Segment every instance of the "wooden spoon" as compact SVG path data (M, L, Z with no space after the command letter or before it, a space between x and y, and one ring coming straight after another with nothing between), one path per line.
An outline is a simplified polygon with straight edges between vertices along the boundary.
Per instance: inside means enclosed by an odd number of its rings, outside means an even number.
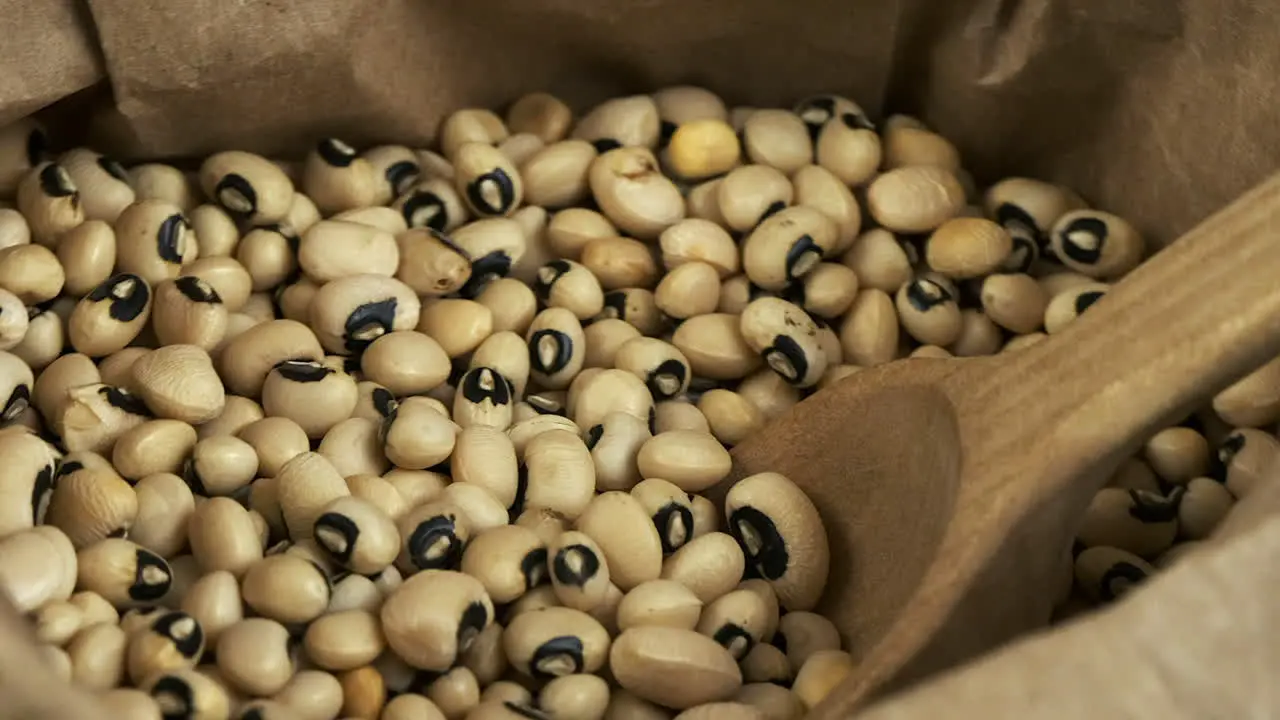
M835 621L860 667L813 712L812 718L844 718L876 696L955 665L1048 620L1054 585L1061 585L1064 556L1086 504L1110 474L1152 432L1182 419L1232 382L1280 353L1280 179L1278 175L1249 193L1140 266L1062 332L1024 350L986 358L906 361L859 372L809 399L734 450L735 477L768 470L785 473L807 491L822 510L833 553L829 587L819 611Z

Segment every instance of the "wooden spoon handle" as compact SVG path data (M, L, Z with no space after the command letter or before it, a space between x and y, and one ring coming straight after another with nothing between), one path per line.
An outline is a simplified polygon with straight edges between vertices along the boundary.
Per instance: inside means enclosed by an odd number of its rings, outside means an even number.
M1280 353L1280 175L1276 175L1205 221L1127 276L1063 331L1019 353L1001 357L982 394L983 413L997 418L1007 411L1028 433L1053 428L1052 443L1082 456L1096 449L1116 451L1117 437L1135 441L1161 425L1176 422L1219 391Z

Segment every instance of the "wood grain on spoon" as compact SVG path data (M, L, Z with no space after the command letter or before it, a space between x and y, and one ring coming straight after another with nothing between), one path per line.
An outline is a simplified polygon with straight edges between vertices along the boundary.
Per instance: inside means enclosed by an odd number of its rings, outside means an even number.
M1180 419L1230 383L1280 352L1280 175L1247 194L1135 270L1064 331L1020 352L969 360L911 360L861 372L806 401L735 450L735 477L767 470L782 471L807 490L822 509L831 538L833 567L822 611L837 623L860 665L852 677L815 710L813 718L843 718L875 696L953 666L1047 620L1060 558L1088 501L1112 471L1149 433Z

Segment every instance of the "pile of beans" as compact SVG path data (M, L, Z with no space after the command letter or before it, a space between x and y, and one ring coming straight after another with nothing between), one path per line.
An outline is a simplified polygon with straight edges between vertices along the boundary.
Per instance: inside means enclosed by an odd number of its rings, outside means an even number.
M547 93L525 95L504 113L464 108L442 123L438 152L391 145L360 150L326 138L300 163L221 151L190 172L159 163L128 168L85 147L50 155L40 125L26 119L0 131L0 265L0 585L30 618L50 664L123 719L392 720L799 718L855 667L834 625L818 612L831 558L819 510L789 478L768 472L741 479L718 504L703 495L730 474L729 449L813 392L858 370L908 357L975 356L1017 350L1061 330L1144 258L1144 241L1131 225L1051 183L1012 177L978 192L951 143L909 116L891 116L878 129L852 100L825 94L786 109L732 108L703 88L676 87L607 101L579 116ZM1222 485L1204 479L1208 442L1179 427L1158 435L1116 481L1091 507L1077 573L1094 598L1111 591L1118 562L1141 570L1177 537L1202 538L1226 500ZM1279 443L1261 431L1240 430L1223 445L1226 488L1235 495ZM1253 395L1246 388L1222 402L1246 415Z

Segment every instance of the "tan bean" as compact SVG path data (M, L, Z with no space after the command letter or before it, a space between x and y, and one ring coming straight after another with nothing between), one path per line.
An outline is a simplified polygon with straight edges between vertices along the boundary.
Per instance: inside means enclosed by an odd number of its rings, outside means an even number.
M737 232L747 232L775 213L791 205L794 198L794 189L786 174L770 165L762 164L750 164L734 169L723 178L715 189L716 206L728 229Z
M224 630L243 619L243 606L237 577L226 571L215 571L202 576L189 587L181 603L181 610L197 621L204 635L206 647L214 647L219 637Z
M111 466L104 458L92 453L72 453L63 458L57 476L52 478L53 492L41 497L38 477L29 508L34 508L44 521L63 530L78 550L89 547L108 537L126 534L136 520L139 508L136 492ZM47 503L47 515L42 512L43 508L34 503L38 500ZM14 450L21 449L10 444Z
M609 664L612 675L624 689L645 699L671 708L682 709L729 698L738 691L742 683L741 672L728 651L712 640L691 630L657 626L642 626L625 630L614 642L610 651Z
M259 475L266 477L274 477L278 475L285 464L298 455L308 451L309 443L306 433L297 423L287 418L275 417L268 417L253 422L241 429L236 436L249 444L254 450L259 459Z
M16 185L16 207L29 222L31 238L42 245L53 246L60 235L83 222L86 218L79 188L66 168L56 162L45 161L35 164Z
M236 501L223 497L213 497L199 504L191 516L188 533L192 553L204 573L225 570L240 578L263 557L263 547L248 511Z
M678 326L670 342L685 355L695 376L716 380L736 380L747 376L761 365L761 360L743 338L739 328L739 316L731 314L717 312L689 318Z
M380 423L370 419L351 417L336 424L326 432L318 447L317 451L329 459L339 473L345 478L358 474L378 475L388 470L391 464L384 453L382 440L380 436Z
M81 630L69 643L66 650L71 663L71 680L77 685L91 690L102 691L117 687L125 678L127 648L129 639L125 631L115 625L100 623Z

